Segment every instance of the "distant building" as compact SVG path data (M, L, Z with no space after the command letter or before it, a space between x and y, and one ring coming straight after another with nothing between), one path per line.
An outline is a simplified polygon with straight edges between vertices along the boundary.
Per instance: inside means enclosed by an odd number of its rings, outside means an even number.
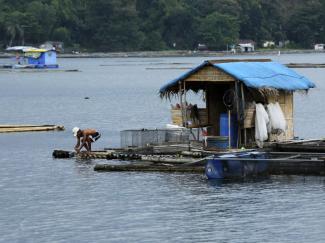
M285 48L289 43L290 45L290 41L288 40L282 40L284 41L279 41L278 44L279 49L280 48Z
M40 45L40 48L48 50L55 50L56 52L63 53L64 51L64 44L63 42L55 41L48 41L44 43L45 44Z
M273 41L266 41L263 43L263 47L266 48L271 48L275 47L275 42Z
M255 50L255 45L256 43L254 41L250 40L240 40L237 45L237 48L236 49L241 52L254 52Z
M325 50L325 44L315 44L314 47L315 50Z
M206 44L203 44L199 43L197 47L198 50L200 51L204 51L208 50L208 48Z

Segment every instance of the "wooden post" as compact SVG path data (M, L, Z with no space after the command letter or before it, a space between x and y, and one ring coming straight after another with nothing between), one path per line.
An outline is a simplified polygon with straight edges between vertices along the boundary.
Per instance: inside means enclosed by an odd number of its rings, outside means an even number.
M208 87L205 83L205 105L207 110L208 122L206 123L211 124L211 120L209 108L210 108L209 95ZM210 131L211 132L209 127L207 127L206 130L207 134L210 135Z
M184 91L184 101L186 105L186 83L184 79L183 89Z
M237 125L238 129L237 134L238 135L237 137L237 141L236 145L238 149L239 146L238 146L240 139L241 141L241 127L239 122L240 120L240 115L239 98L239 91L238 84L239 80L235 81L235 91L236 99L237 115Z
M184 99L184 119L186 124L187 122L187 108L186 103L187 105L186 96L186 83L184 79L183 89Z
M231 149L231 111L232 110L228 109L228 137L229 145L229 149Z
M241 91L242 103L244 115L245 115L245 99L244 90L243 83L241 83ZM243 122L244 136L244 145L246 148L247 140L247 133L246 129L244 125L244 124Z
M181 109L182 123L183 127L185 125L184 122L184 111L183 107L182 94L182 85L180 80L179 83L179 93L180 103Z

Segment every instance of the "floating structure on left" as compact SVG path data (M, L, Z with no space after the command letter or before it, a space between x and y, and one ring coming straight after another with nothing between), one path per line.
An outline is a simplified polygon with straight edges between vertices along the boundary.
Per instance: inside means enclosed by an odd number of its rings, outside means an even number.
M25 132L44 131L51 131L56 130L60 131L64 130L64 126L56 125L0 125L0 133L19 132Z
M2 65L2 68L25 69L55 69L59 67L57 63L57 54L55 50L41 49L29 46L15 46L13 47L7 47L6 51L15 53L15 57L13 58L11 63Z

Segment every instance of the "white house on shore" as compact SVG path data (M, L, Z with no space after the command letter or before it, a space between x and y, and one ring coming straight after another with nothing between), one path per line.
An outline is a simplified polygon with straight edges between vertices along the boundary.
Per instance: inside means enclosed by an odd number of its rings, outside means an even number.
M263 44L263 48L271 48L275 47L275 42L273 41L265 41Z
M315 44L314 47L315 50L325 50L325 44Z
M254 52L255 50L255 45L256 43L254 41L250 40L240 40L237 45L237 48L236 49L241 52Z

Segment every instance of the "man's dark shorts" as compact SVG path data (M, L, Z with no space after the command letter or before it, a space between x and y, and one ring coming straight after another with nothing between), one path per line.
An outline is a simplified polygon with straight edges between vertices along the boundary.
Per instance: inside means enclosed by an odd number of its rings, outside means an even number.
M89 136L92 142L94 142L98 140L101 136L101 134L97 132Z

